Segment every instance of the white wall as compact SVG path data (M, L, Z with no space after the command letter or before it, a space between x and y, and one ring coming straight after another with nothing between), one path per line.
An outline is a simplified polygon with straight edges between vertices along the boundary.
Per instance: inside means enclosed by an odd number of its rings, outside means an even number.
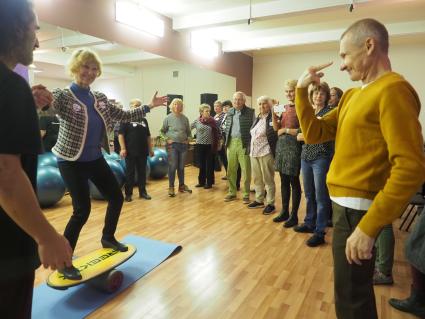
M101 91L106 94L109 98L119 100L126 108L130 100L134 98L139 98L145 103L149 103L156 90L158 90L158 95L177 94L183 95L185 108L184 112L191 122L199 115L198 108L200 104L200 94L205 93L217 93L220 100L231 99L236 89L236 78L197 67L180 63L171 63L161 65L144 66L138 70L134 76L111 79L105 79L99 78L92 84L92 89ZM154 109L147 117L151 131L152 136L157 136L162 125L163 120L166 115L166 107L159 107ZM70 81L46 78L36 75L35 82L44 84L50 89L58 87L65 87L69 85ZM179 71L179 77L173 78L173 71Z
M325 70L325 75L324 80L331 86L337 86L344 90L354 86L361 86L360 82L353 83L349 79L348 75L344 72L339 71L339 68L341 60L338 55L338 47L336 46L334 51L321 51L296 53L259 57L254 58L253 81L253 99L264 94L276 98L285 103L285 98L283 92L283 85L286 79L297 79L300 75L308 66L320 64L330 61L334 61L333 65ZM414 87L418 93L422 104L422 109L425 107L425 88L423 75L425 70L425 65L424 61L425 53L425 44L415 44L405 45L398 45L390 46L390 58L392 62L393 70L403 75ZM424 136L425 134L425 112L422 110L420 116Z

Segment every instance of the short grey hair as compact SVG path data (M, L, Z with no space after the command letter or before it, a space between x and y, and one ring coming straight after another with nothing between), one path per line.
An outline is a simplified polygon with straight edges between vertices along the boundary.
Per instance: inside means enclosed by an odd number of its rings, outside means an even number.
M257 98L257 103L258 105L264 102L266 102L270 103L271 101L271 99L267 96L261 96Z
M341 36L340 40L342 40L346 35L350 35L352 39L354 44L358 46L362 45L366 38L370 37L377 41L377 45L383 53L388 54L389 44L389 37L388 32L385 26L381 23L374 19L368 18L366 19L358 20L350 26L347 29Z

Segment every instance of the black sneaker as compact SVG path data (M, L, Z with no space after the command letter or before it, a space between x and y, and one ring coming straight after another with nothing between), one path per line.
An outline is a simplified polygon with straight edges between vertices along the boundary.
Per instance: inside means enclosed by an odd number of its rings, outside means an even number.
M74 280L81 280L82 278L81 274L79 270L73 266L69 266L71 267L66 267L60 270L57 271L61 274L65 277L65 279Z
M204 189L211 189L212 187L212 185L206 185L205 184Z
M130 195L125 195L125 201L127 202L131 202L132 200L132 196Z
M324 237L316 234L315 234L307 240L306 244L310 247L316 247L325 243Z
M247 205L248 208L253 209L258 208L262 208L264 207L264 203L260 203L256 201L253 202Z
M295 226L294 229L295 232L304 233L314 233L314 229L308 226L304 223L298 226Z
M124 252L128 250L128 247L125 245L117 241L115 238L107 239L102 238L101 241L102 247L105 248L111 248L115 250L117 250L121 252Z
M264 209L263 212L264 215L269 215L273 213L274 211L275 213L275 206L273 205L268 204Z
M298 219L295 217L291 217L284 223L283 227L286 228L290 228L295 226L298 225Z
M197 188L201 188L205 186L205 184L202 184L200 183L194 186Z
M139 198L142 198L147 200L151 200L151 196L145 192L143 194L142 192L139 196Z
M286 221L289 217L289 213L287 212L281 212L278 216L273 219L273 223L274 222L278 223Z

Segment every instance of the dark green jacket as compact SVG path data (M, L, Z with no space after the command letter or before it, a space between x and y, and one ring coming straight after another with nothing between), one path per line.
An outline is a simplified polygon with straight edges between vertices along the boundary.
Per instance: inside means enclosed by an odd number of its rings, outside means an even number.
M250 143L251 140L250 129L252 127L255 117L255 111L251 108L245 106L241 109L240 122L240 127L242 143L243 147L246 151L246 155L249 155ZM233 123L233 119L236 110L233 107L228 110L226 117L225 127L226 145L227 148L229 144L231 139L231 130Z

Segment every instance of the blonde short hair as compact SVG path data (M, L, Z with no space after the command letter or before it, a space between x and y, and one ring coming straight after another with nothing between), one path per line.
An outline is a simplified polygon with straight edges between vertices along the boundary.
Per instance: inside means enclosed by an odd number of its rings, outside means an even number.
M173 107L175 103L180 104L182 107L183 105L183 100L178 98L174 98L171 102L169 106L172 112L174 112Z
M202 114L204 110L208 110L211 111L211 109L210 105L209 105L205 103L204 103L200 105L199 109L199 113Z
M142 105L142 101L140 99L136 98L135 98L131 100L129 104L130 106L130 107L134 108L132 107L136 107L137 104L139 108Z
M289 79L290 80L286 80L284 85L285 89L287 87L290 89L295 89L297 84L297 80Z
M219 105L222 107L222 102L220 100L216 100L214 103L214 106Z
M97 77L99 77L102 73L102 64L99 57L95 52L91 50L86 48L82 48L74 51L68 63L67 69L69 74L73 77L78 72L80 68L84 63L88 63L93 62L97 65L98 71Z

